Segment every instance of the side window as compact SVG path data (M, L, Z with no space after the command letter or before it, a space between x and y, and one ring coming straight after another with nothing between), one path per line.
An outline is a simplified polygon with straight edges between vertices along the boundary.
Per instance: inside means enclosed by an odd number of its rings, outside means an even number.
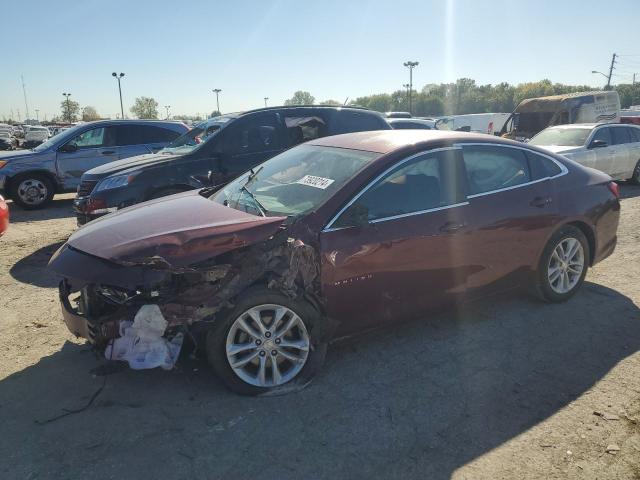
M524 184L531 180L527 159L524 150L506 147L484 146L469 146L463 147L464 161L466 169L470 195L480 194Z
M409 214L446 206L464 201L464 193L456 176L457 162L459 151L455 150L448 150L440 152L427 153L409 162L399 166L377 182L363 193L353 204L359 208L366 208L369 221L378 220L404 214ZM335 223L336 227L351 225L348 215L343 214Z
M94 129L88 130L79 135L72 140L77 146L79 148L94 148L113 145L111 140L110 129L104 128L96 128Z
M633 143L640 142L640 128L631 127L627 127L631 140Z
M172 141L181 135L177 132L165 128L154 126L148 125L142 127L143 131L143 143L168 143Z
M287 116L285 119L285 123L289 145L292 146L311 140L322 137L327 135L327 127L325 122L320 116L302 116L292 117Z
M594 135L591 141L592 143L597 140L598 140L602 141L606 143L606 145L612 145L612 141L610 131L611 129L607 127L601 127L596 130Z
M371 114L357 112L344 110L339 113L339 131L343 133L378 130L382 129L382 120Z
M613 144L616 145L630 143L631 141L627 127L612 127L611 129L613 140Z
M177 138L179 134L170 130L149 125L119 125L115 127L116 133L117 146L141 145L144 144L167 143Z
M280 148L278 138L278 123L275 115L271 114L238 119L236 125L230 125L226 133L226 144L231 155L238 155L273 150Z
M560 174L563 170L554 162L548 158L533 152L527 152L527 156L529 161L529 166L532 180L537 180L545 178L550 178Z

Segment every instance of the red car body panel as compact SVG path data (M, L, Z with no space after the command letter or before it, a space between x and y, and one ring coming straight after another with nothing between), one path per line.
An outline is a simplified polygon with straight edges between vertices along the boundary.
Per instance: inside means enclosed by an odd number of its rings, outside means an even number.
M2 196L0 196L0 236L4 234L8 228L10 215L8 206L6 202Z

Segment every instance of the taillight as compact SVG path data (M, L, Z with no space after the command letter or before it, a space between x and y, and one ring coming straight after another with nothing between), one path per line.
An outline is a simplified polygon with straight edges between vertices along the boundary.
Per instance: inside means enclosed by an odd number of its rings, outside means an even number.
M620 199L619 187L617 183L613 182L609 182L608 184L608 188L614 196L618 199Z

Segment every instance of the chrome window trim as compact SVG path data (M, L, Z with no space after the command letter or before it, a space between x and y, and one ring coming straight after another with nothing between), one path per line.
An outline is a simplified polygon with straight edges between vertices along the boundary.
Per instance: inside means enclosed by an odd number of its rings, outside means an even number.
M425 155L442 151L457 150L461 150L461 148L455 145L450 147L445 147L422 151L412 155L391 166L378 175L363 188L343 207L334 215L320 232L328 232L350 227L339 227L333 228L332 226L335 222L342 214L347 209L359 198L382 178L389 173L406 163L412 160ZM368 223L374 223L380 221L425 213L444 209L462 205L461 203L460 203L417 212L412 212L405 214L379 219L372 220Z
M529 148L512 145L484 142L474 142L470 143L461 143L453 145L459 147L464 150L462 147L467 146L487 146L509 148L521 150L532 153L532 154L541 156L550 160L562 170L559 174L553 176L549 176L521 184L471 195L467 195L467 199L471 199L484 196L491 194L498 193L532 185L544 181L558 178L567 174L568 170L567 167L549 155L536 151Z

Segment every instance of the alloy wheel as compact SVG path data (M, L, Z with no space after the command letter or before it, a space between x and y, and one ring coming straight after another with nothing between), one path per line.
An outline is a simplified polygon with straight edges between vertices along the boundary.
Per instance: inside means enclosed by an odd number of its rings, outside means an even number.
M562 239L556 246L550 258L547 271L549 284L552 290L559 294L565 294L572 290L579 282L585 266L585 258L583 246L579 240L572 237Z
M22 202L27 205L38 205L44 202L47 198L48 192L47 187L41 180L35 179L24 179L19 185L17 189L17 194Z
M288 307L274 304L266 304L253 307L238 316L231 326L226 338L226 357L234 373L246 383L260 387L272 387L281 385L293 379L303 368L308 358L310 346L310 338L302 319Z

